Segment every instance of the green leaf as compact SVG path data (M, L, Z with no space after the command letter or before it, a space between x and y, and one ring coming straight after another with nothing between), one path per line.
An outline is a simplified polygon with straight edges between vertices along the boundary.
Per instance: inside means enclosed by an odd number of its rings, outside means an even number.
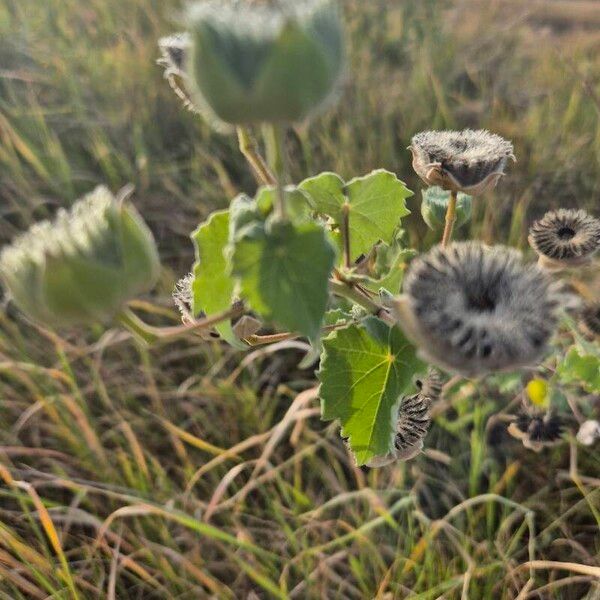
M192 310L194 315L198 315L203 310L208 316L230 308L232 302L234 289L234 282L229 273L229 268L224 253L229 237L229 211L220 211L212 214L208 220L199 226L192 236L196 251L196 261L193 268L194 279L192 285ZM230 320L218 324L215 328L224 339L234 346L240 348L248 347L238 340L232 330Z
M328 310L325 314L323 324L325 326L329 326L338 325L352 320L352 316L350 313L339 308Z
M310 198L306 192L294 186L285 186L284 192L286 209L288 216L293 222L297 222L310 219L312 208L310 202ZM268 216L271 213L276 200L277 189L272 186L263 186L258 191L256 197L256 205L262 215Z
M323 340L324 351L318 376L321 383L322 419L327 420L339 419L342 427L342 436L349 438L349 443L359 465L369 462L373 457L387 454L390 450L396 429L397 408L402 397L412 392L414 375L425 372L426 366L416 355L416 350L406 339L398 327L390 328L382 321L374 317L367 317L362 324L335 331Z
M381 244L376 247L375 263L372 270L364 285L372 291L377 292L383 287L394 295L399 294L407 264L416 254L416 250L409 248L404 248L398 244L391 246L385 244Z
M335 262L336 251L323 228L314 223L307 222L294 225L288 222L272 222L264 228L254 228L235 240L233 254L233 274L240 279L242 295L254 310L267 320L272 320L286 328L314 339L318 336L328 300L328 281Z
M393 173L383 170L377 170L366 176L354 179L347 184L346 192L350 208L351 251L354 257L369 251L372 246L379 240L389 243L402 218L410 213L404 201L413 194Z
M569 350L564 360L558 367L558 373L561 379L565 383L571 383L578 384L591 393L600 393L600 357L589 354L582 354L575 346Z
M316 211L331 217L338 227L341 223L343 204L349 204L350 245L352 258L365 254L380 240L389 244L402 218L411 213L406 206L406 199L413 194L393 173L385 170L377 170L365 176L353 179L345 185L342 179L335 174L326 172L302 182L299 187L309 193Z
M240 236L241 237L251 230L257 227L262 228L264 223L264 217L256 203L253 199L244 194L239 194L231 203L229 211L229 242L232 243Z
M323 173L305 180L298 187L308 193L312 201L315 210L322 214L330 216L339 224L339 219L341 215L341 208L346 200L344 193L345 181L336 174L331 172L323 172Z

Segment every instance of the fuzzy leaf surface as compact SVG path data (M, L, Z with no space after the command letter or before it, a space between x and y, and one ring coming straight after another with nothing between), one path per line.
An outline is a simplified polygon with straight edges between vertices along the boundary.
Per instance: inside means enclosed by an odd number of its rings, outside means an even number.
M196 251L196 261L193 268L192 299L192 311L196 317L202 310L207 316L226 310L231 306L234 289L234 281L230 275L228 266L224 251L228 243L229 233L229 211L220 211L212 214L206 222L200 225L192 235ZM218 324L215 328L224 339L236 347L246 347L237 339L232 330L230 320Z
M563 362L559 365L558 372L561 379L564 383L574 383L579 384L590 393L600 393L600 358L596 355L580 353L577 348L573 347L568 352Z
M271 320L288 329L315 340L318 336L328 302L328 281L335 262L336 252L325 230L315 223L306 222L295 225L288 222L279 223L273 222L265 227L252 229L235 241L233 255L233 274L240 279L242 294L252 308L267 320Z
M303 181L299 187L310 195L315 210L332 218L336 225L340 225L342 218L342 206L347 203L349 210L350 244L352 259L365 254L379 241L390 243L394 233L400 223L402 218L410 213L406 205L406 199L414 194L392 173L381 168L363 177L355 178L346 184L336 173L326 172Z
M402 397L412 392L414 388L413 378L416 374L424 372L426 365L417 357L415 348L408 341L398 327L389 328L383 321L369 316L362 324L335 331L323 340L323 351L319 376L323 420L339 419L342 427L341 436L349 438L349 443L359 465L369 462L373 457L384 455L390 451L396 429L397 408Z

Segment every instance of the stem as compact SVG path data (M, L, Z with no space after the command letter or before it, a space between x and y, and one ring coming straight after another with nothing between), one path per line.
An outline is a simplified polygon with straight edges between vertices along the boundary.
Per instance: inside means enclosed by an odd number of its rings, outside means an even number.
M258 144L248 129L241 126L237 126L237 133L240 150L250 165L259 184L274 186L277 181L271 172L264 159L260 154L258 148Z
M329 283L330 291L339 296L344 297L367 309L371 313L384 321L390 325L395 325L396 321L387 309L373 301L351 285L343 282L331 279Z
M285 152L285 145L284 128L278 124L270 124L266 126L266 138L268 145L268 154L270 159L272 171L275 173L275 177L277 190L275 212L278 218L282 220L286 218L285 195L284 188L287 168Z
M283 341L294 340L303 336L300 334L289 332L280 333L265 335L254 335L247 338L244 340L251 346L260 346ZM345 323L339 324L328 325L321 328L321 332L322 334L346 327L355 321L346 321Z
M446 213L445 220L445 227L442 240L442 246L445 247L448 245L452 237L453 230L456 219L456 210L457 198L458 192L453 190L451 193L448 206Z
M343 244L343 258L345 267L349 269L351 266L351 256L350 239L349 218L350 206L348 202L345 202L342 206L342 215L340 228Z
M145 343L150 345L159 341L171 341L192 333L210 329L220 322L240 316L244 312L244 308L242 304L238 303L231 308L206 318L198 320L191 324L171 327L157 327L147 324L138 317L130 309L124 308L118 316L117 320L120 324L131 332L139 339Z

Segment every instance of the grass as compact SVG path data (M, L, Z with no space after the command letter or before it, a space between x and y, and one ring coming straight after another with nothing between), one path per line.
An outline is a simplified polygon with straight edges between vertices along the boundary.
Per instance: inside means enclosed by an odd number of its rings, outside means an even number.
M598 452L565 443L538 456L494 429L489 421L521 388L507 380L456 384L440 407L423 456L409 463L366 472L354 467L333 425L320 422L312 372L297 368L304 344L290 341L241 356L218 344L183 341L160 348L144 349L119 330L53 333L28 325L10 306L0 313L0 510L0 597L5 598L432 598L598 598L600 562ZM596 206L600 185L600 65L592 2L549 1L524 7L513 2L456 2L451 6L430 0L360 2L348 0L345 5L352 47L350 74L337 108L289 134L294 179L331 168L347 178L381 166L397 172L415 190L420 190L405 150L413 133L428 128L483 126L514 140L519 161L494 193L476 205L472 234L524 247L529 220L550 206ZM166 268L157 295L137 306L157 320L176 322L168 296L174 280L188 270L193 255L188 233L214 208L225 206L236 190L253 191L253 182L232 138L216 134L180 107L155 65L157 38L174 30L177 2L152 0L5 0L0 5L0 237L3 241L103 181L115 190L130 181L136 185L135 201L157 236ZM431 244L418 217L418 192L408 233L415 244Z

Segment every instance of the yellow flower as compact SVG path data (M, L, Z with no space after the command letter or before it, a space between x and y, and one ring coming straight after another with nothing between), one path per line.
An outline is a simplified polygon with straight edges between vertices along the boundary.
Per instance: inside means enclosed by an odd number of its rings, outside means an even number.
M549 387L547 381L540 379L532 379L527 385L526 390L529 400L535 405L541 407L547 407L549 396Z

